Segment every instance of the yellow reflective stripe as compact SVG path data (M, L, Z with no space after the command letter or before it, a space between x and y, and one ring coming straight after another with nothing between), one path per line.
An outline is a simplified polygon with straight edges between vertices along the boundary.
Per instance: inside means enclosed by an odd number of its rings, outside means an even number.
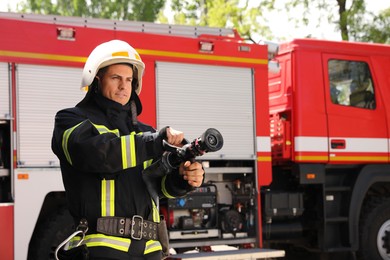
M72 165L72 163L68 148L68 144L69 138L71 134L78 126L84 122L84 121L65 131L64 132L62 140L62 147L65 155L68 162ZM117 129L111 130L104 126L103 125L99 125L93 124L93 126L97 129L100 134L108 133L112 133L119 137L119 130Z
M153 199L151 197L152 207L152 211L153 221L157 223L161 222L160 221L160 217L159 212L155 203ZM144 169L145 169L151 165L153 160L153 159L149 160L143 162Z
M160 217L159 212L155 203L153 199L151 199L152 203L152 208L153 222L159 223L160 221Z
M114 216L115 214L115 180L110 180L110 194L109 192L110 196L110 206L109 208L110 212L110 216Z
M131 167L135 167L137 162L136 161L136 154L135 141L135 137L136 133L132 132L130 135L122 136L121 139L122 160L122 165L123 169L126 169ZM142 135L142 133L138 133L137 135Z
M121 142L122 158L122 165L123 169L127 169L128 167L127 154L129 153L127 144L128 142L129 136L122 136L121 138Z
M68 144L69 138L71 134L74 130L76 128L81 124L84 122L81 122L73 127L64 131L62 141L62 148L66 157L67 161L72 165L72 163L70 155L68 149Z
M129 166L133 167L136 166L136 156L135 141L135 137L134 133L131 133L130 138L130 151L131 161L131 165Z
M115 212L115 180L109 180L103 179L101 183L101 215L104 216L114 216Z
M167 57L171 57L189 59L205 60L216 61L229 62L250 64L264 64L264 65L268 64L268 59L250 58L236 57L230 56L212 55L192 53L175 52L167 51L154 50L144 49L137 49L138 53L141 55L149 55Z
M154 240L150 240L146 242L145 249L144 253L145 255L153 252L162 250L162 247L159 241Z
M100 134L111 133L112 133L119 137L120 135L119 130L117 129L111 130L106 127L107 126L94 124L92 125L97 129Z
M203 60L216 61L225 61L237 63L252 64L257 64L264 65L268 64L268 59L247 58L228 56L215 55L203 54L198 54L179 52L161 51L157 50L143 49L137 49L139 55L147 55L178 58L191 59ZM64 61L75 62L84 64L87 59L86 57L65 55L58 55L41 53L27 52L0 50L0 55L7 57L17 57L33 59L47 60ZM137 54L135 59L141 60Z
M101 182L101 214L102 216L106 216L106 181L104 178Z
M103 246L108 247L125 252L127 253L131 243L131 240L127 238L116 237L112 236L108 236L101 234L90 234L92 235L87 235L81 244L84 244L88 246L86 247ZM74 237L69 243L69 249L75 247L80 240L80 237Z
M153 160L154 159L150 159L152 160L144 161L143 166L144 170L145 169L151 165Z
M168 198L175 198L174 196L170 195L166 189L166 184L165 186L166 178L167 175L166 175L164 176L163 177L161 183L161 190L164 196Z

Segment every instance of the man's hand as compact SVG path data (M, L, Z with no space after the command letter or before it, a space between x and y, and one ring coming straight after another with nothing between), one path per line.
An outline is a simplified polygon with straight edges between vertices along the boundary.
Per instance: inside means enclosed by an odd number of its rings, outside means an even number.
M181 163L179 170L180 175L182 175L184 180L187 180L189 185L193 187L199 187L202 185L204 176L204 171L202 165L198 162L191 163L190 161L185 161L187 162Z
M186 161L186 162L180 164L179 171L180 175L182 175L184 180L187 180L189 185L195 187L199 187L202 185L204 176L204 171L202 165L198 162L191 163L190 161ZM170 127L169 126L166 130L167 142L172 145L180 147L183 145L182 142L184 138L184 133L180 131L174 129Z
M174 129L170 127L169 126L166 130L167 139L166 141L170 144L172 145L181 147L182 146L182 142L184 138L184 133L180 131Z

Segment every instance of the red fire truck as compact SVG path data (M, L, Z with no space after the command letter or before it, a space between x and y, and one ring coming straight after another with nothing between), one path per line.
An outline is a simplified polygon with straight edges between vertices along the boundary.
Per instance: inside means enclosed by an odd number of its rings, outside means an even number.
M277 258L286 255L287 259L327 258L377 260L390 259L390 192L389 137L390 107L385 101L390 95L388 70L390 66L390 47L383 45L299 39L282 45L247 43L232 29L180 26L69 17L0 13L0 142L1 146L0 197L0 259L53 259L53 249L73 231L72 221L66 207L64 190L58 162L50 148L55 113L62 108L74 106L85 94L79 90L83 64L91 50L99 43L113 39L125 40L137 49L146 65L141 96L144 108L141 120L157 128L168 125L183 131L188 139L196 138L209 127L217 128L224 136L224 146L220 151L199 157L206 171L205 185L185 197L161 201L161 212L167 218L172 257L185 258L184 252L195 248L199 253L190 257L211 257L233 259Z

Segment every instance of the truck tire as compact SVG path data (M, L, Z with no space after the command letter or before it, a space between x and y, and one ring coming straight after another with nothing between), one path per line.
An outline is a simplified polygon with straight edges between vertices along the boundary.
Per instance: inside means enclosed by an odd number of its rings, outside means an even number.
M58 210L51 215L37 226L30 243L29 249L28 260L40 260L55 259L54 254L55 250L57 246L74 232L74 226L73 219L67 209L63 207Z
M368 201L363 209L360 222L360 246L358 254L358 258L362 260L390 260L390 198L382 197L374 197Z

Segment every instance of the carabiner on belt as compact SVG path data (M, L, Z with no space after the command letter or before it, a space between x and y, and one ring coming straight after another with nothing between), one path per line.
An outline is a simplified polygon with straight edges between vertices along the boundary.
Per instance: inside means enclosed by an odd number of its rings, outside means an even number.
M80 246L85 238L85 234L87 233L88 229L88 223L86 219L81 219L78 226L77 227L75 232L73 233L67 238L59 245L57 247L55 251L55 258L56 260L60 260L58 257L58 253L61 248L73 238L76 236L81 235L83 236L77 244L76 247Z

